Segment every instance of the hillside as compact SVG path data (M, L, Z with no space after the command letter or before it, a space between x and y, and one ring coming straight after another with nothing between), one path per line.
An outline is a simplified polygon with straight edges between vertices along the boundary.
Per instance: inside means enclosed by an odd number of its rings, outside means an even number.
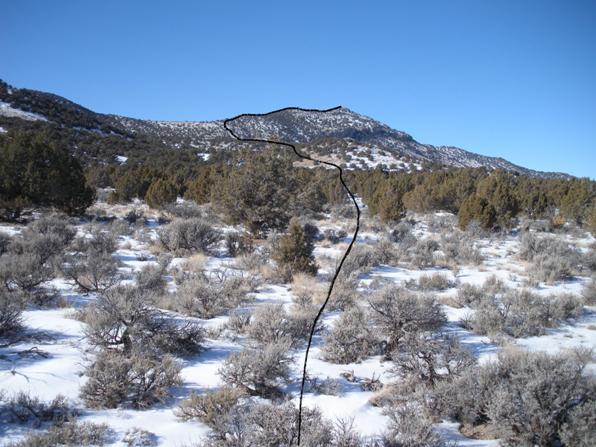
M544 173L516 165L501 158L484 156L452 146L436 146L419 143L409 134L392 128L371 118L343 108L325 114L299 111L285 111L265 117L244 117L233 123L240 136L273 139L300 144L304 151L343 163L348 168L373 168L378 166L393 170L419 170L435 165L458 167L484 167L546 177L566 176L559 173ZM122 155L128 156L138 152L160 149L200 149L199 153L238 148L238 142L232 139L223 128L222 121L195 121L185 122L144 120L120 116L96 113L57 95L33 90L13 88L0 80L0 133L16 127L50 128L65 133L81 155L113 162L115 146Z

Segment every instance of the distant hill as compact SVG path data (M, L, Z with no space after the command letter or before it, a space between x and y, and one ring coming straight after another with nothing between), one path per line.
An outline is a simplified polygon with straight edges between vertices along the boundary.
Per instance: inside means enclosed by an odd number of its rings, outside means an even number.
M484 156L455 147L420 144L410 135L346 108L327 113L286 111L265 117L244 117L231 124L239 136L272 139L299 144L302 150L343 164L348 168L370 168L379 167L392 170L420 170L438 166L497 168L536 176L551 177L568 176L561 173L545 173L516 165L502 158ZM84 158L112 162L120 155L125 157L154 150L195 150L199 153L234 150L239 147L258 147L258 145L237 142L223 129L223 120L182 122L144 120L94 112L57 95L28 89L17 89L0 80L0 133L15 127L21 128L50 129L61 132L73 148L73 152Z

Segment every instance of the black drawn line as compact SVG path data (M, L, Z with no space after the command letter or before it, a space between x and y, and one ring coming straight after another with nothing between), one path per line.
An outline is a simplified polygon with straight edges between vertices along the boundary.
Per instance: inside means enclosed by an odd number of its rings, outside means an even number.
M357 213L356 220L356 227L350 243L345 252L336 270L329 287L326 298L319 310L312 324L305 354L300 392L298 418L298 433L297 444L299 447L301 439L302 417L302 407L307 368L308 357L312 342L316 326L331 296L335 283L343 265L355 242L359 231L360 217L361 212L354 195L348 187L343 177L343 169L338 165L331 162L315 159L307 155L300 153L293 144L273 140L252 138L241 138L227 125L231 122L244 117L262 117L285 111L294 110L306 112L328 113L342 108L339 106L328 109L311 109L296 107L289 107L283 108L266 113L249 113L241 114L225 120L223 125L233 138L240 141L251 142L274 144L290 147L297 156L301 158L333 167L339 171L339 178L342 185L349 195L354 204Z

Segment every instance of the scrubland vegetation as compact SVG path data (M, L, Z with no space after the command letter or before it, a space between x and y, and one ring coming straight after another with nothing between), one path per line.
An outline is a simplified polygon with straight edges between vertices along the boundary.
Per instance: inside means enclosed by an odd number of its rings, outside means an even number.
M174 162L163 165L84 167L70 160L69 200L60 197L63 187L42 194L23 188L32 170L24 168L18 185L8 182L13 167L0 156L0 206L4 221L0 226L0 417L4 446L127 445L289 446L297 443L297 404L306 342L333 275L354 228L354 214L337 185L337 174L327 170L294 168L288 155L272 149L255 154L241 153L205 164ZM350 172L347 179L364 203L360 237L344 264L319 325L314 330L302 421L301 446L443 446L475 438L476 445L567 446L592 446L596 422L593 348L596 344L594 183L586 180L528 178L497 171L439 169L429 173ZM17 148L28 145L63 164L65 155L28 136L2 137L1 152L14 158ZM94 202L89 184L101 187Z

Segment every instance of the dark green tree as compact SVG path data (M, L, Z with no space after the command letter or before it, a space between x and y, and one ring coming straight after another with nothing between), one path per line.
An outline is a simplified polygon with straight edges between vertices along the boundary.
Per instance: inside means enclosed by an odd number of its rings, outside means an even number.
M561 214L567 218L581 224L588 219L593 203L596 203L596 183L587 179L581 179L572 181L566 194L562 197L560 207Z
M317 267L313 254L314 246L313 242L307 235L303 227L298 220L294 218L290 222L287 234L281 237L279 242L273 254L273 258L281 265L288 268L292 274L303 272L312 275L317 274Z
M230 223L244 223L252 233L262 236L272 229L280 230L286 227L295 206L295 202L298 192L298 185L295 177L291 159L279 153L279 149L266 150L256 154L252 153L244 154L243 159L238 161L239 166L231 170L227 176L219 178L212 188L212 201L217 208L224 213Z
M485 199L477 196L478 195L470 195L461 205L458 215L459 226L463 229L467 228L470 222L477 221L484 229L492 229L496 223L496 215L494 207Z
M177 189L174 184L173 184L167 180L161 179L157 179L150 185L145 196L146 203L152 208L157 209L167 204L174 203L177 198Z
M499 224L506 227L510 226L513 218L517 216L520 208L517 198L514 192L516 185L516 178L513 174L500 170L496 170L478 182L476 193L477 196L486 200L491 205L494 210L496 219Z
M374 213L378 214L380 218L384 222L396 222L402 219L405 215L406 210L403 201L404 196L409 188L409 177L396 177L388 180L379 185L372 197L371 204Z
M93 202L95 195L93 189L87 185L82 167L76 158L72 156L66 148L50 138L46 133L40 132L11 131L0 140L0 207L4 218L15 219L19 217L23 209L28 206L43 207L52 207L72 215L83 213Z

